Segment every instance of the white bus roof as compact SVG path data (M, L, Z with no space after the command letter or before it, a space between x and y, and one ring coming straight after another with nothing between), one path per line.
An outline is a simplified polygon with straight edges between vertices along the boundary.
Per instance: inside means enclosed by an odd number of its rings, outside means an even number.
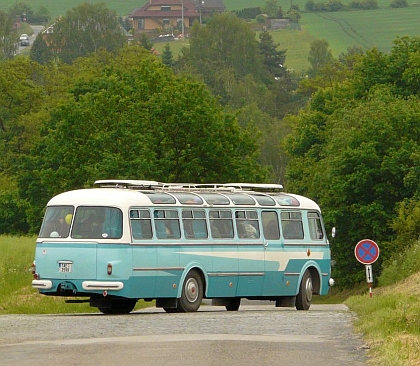
M280 185L263 185L268 192L261 192L265 189L251 190L251 188L258 188L259 184L240 183L236 184L200 185L192 185L186 188L186 184L165 184L152 181L121 181L113 180L112 183L109 181L98 181L103 188L95 188L75 190L62 193L54 197L48 202L48 206L64 205L81 206L110 206L123 208L145 206L147 207L188 206L188 204L181 204L178 199L174 199L172 203L152 203L151 197L154 195L178 196L186 193L192 195L199 196L203 202L202 204L194 204L195 207L207 207L211 206L224 207L260 207L262 206L271 208L280 207L299 208L320 210L318 205L311 199L301 196L278 191ZM221 196L231 197L237 195L260 197L265 195L273 198L277 197L275 205L266 206L257 204L234 204L232 199L228 205L208 204L204 196L209 193L218 194ZM130 189L128 189L127 182L130 182Z

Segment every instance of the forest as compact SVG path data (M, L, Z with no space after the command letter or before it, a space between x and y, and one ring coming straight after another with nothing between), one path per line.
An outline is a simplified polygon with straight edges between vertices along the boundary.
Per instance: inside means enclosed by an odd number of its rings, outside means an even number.
M273 42L269 32L262 32L257 38L245 21L229 13L213 17L205 27L197 23L192 27L189 45L175 58L168 46L161 55L154 54L152 45L145 41L127 46L115 32L117 25L115 14L103 5L85 5L67 11L49 44L39 36L31 49L30 56L2 57L0 71L0 233L11 235L37 234L42 219L44 207L52 196L67 190L91 186L96 179L144 179L171 182L215 183L232 181L282 183L287 191L304 195L316 200L322 209L328 232L335 226L338 234L330 240L334 262L333 273L339 287L347 288L364 279L364 270L354 259L354 245L363 238L375 240L381 248L380 262L391 261L394 255L403 252L419 237L420 221L419 184L420 173L419 118L420 38L396 38L391 52L385 54L374 48L366 51L353 47L334 59L325 39L312 42L308 59L310 66L305 75L296 75L284 66L288 51ZM113 33L113 42L100 43ZM72 26L75 15L79 20L77 29ZM99 29L110 32L106 35L92 31ZM95 19L93 14L103 14L102 19ZM84 21L84 31L80 32L80 23Z

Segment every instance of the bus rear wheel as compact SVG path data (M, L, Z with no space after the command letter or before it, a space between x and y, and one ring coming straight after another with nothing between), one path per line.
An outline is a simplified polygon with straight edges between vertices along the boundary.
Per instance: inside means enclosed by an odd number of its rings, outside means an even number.
M201 304L203 297L203 283L202 279L200 275L196 270L191 270L187 275L184 281L182 289L181 297L178 303L178 312L196 312L199 308Z
M112 300L102 303L104 304L98 305L98 310L104 314L110 314L114 315L119 314L127 314L131 312L134 308L136 304L136 300L125 299L127 300Z
M300 284L299 292L296 298L296 309L299 310L307 310L310 308L312 299L313 291L313 287L312 278L311 274L309 270L306 270L303 276L302 280Z
M236 298L232 300L231 300L228 305L225 306L227 311L238 311L241 302L241 298Z

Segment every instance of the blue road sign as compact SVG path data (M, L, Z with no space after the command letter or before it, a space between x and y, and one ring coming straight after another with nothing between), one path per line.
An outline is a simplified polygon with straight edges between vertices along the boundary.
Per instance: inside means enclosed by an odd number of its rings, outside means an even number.
M355 256L358 261L363 264L368 265L372 264L373 263L378 259L379 255L379 248L377 244L373 241L369 239L364 239L360 241L359 241L355 247Z

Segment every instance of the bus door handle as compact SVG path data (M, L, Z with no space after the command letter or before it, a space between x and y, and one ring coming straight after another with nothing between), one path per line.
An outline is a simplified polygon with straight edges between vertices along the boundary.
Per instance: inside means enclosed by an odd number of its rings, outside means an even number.
M264 242L263 245L265 249L268 245L268 242Z

